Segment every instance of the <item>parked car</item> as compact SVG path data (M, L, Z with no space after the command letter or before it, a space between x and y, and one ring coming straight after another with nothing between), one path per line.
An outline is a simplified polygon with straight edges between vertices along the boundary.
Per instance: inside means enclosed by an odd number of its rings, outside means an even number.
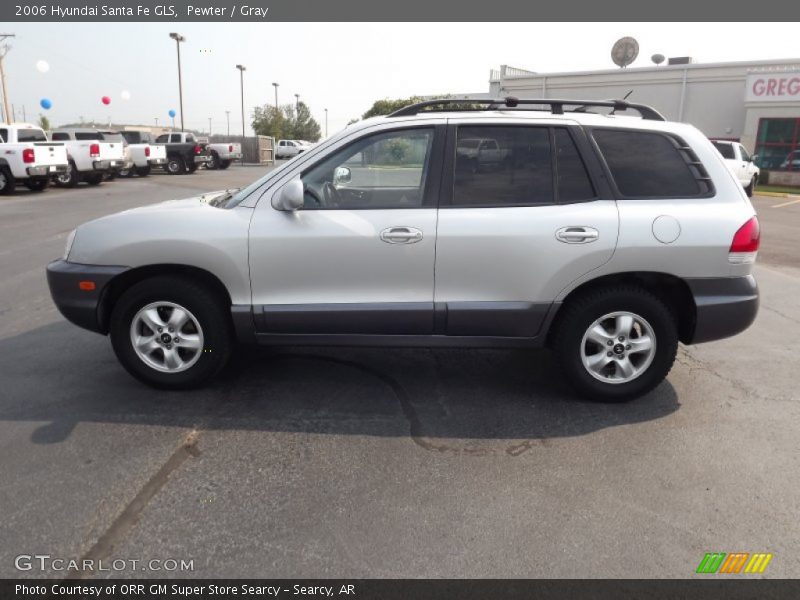
M199 166L207 164L210 159L206 145L199 142L191 132L173 132L157 136L156 143L166 144L167 161L164 167L167 173L174 175L178 174L193 173L197 170Z
M242 149L240 143L208 143L209 160L205 166L209 169L227 169L233 161L242 159Z
M68 159L68 166L66 172L55 176L54 180L57 185L68 187L75 187L81 180L91 185L99 185L107 174L122 166L124 162L124 149L122 143L104 141L102 135L98 130L91 128L61 128L53 131L50 136L52 141L62 142L66 148Z
M63 145L49 142L43 130L31 124L21 123L7 124L3 122L0 126L0 194L9 194L14 191L17 184L21 183L32 191L42 191L47 187L50 177L67 171L67 153Z
M712 140L712 143L722 156L727 166L740 182L745 190L748 196L752 196L761 170L754 164L755 156L751 156L741 143L724 140Z
M548 347L554 350L569 383L590 400L618 401L642 395L661 383L674 363L678 345L712 341L739 333L754 321L759 295L752 271L761 236L754 208L710 141L691 125L667 122L651 107L619 101L574 101L574 105L638 110L642 118L570 111L563 101L507 99L485 101L487 111L429 111L458 103L454 100L427 101L355 124L242 189L141 207L85 223L70 235L63 257L46 268L52 297L64 316L79 326L108 335L119 361L134 376L155 387L180 388L200 385L221 372L236 342L289 345ZM505 169L481 171L459 181L459 139L492 139L513 158Z
M134 166L134 162L132 158L132 154L128 142L119 131L107 130L99 130L101 137L104 141L110 142L121 145L123 149L123 156L121 164L116 167L109 169L105 176L106 180L112 180L123 173L128 174Z
M141 177L144 177L149 175L153 167L163 167L167 161L166 145L154 143L151 133L144 131L120 131L127 142L133 164L130 169L120 171L120 176L125 177L131 177L135 174Z
M305 151L306 147L294 140L279 140L278 144L275 147L275 158L290 158L299 154Z
M788 154L786 158L780 165L780 169L790 169L795 170L800 169L800 150L794 150Z

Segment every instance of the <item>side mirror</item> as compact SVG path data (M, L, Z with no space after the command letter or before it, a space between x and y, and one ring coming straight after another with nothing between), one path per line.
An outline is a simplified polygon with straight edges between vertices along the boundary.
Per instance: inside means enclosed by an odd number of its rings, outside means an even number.
M347 167L339 166L334 171L333 182L335 186L346 184L350 183L351 179L351 170Z
M751 155L750 162L756 163L757 162L759 157L758 154Z
M304 203L304 185L300 179L293 179L283 186L279 193L273 197L272 204L274 209L282 211L294 211L303 207Z

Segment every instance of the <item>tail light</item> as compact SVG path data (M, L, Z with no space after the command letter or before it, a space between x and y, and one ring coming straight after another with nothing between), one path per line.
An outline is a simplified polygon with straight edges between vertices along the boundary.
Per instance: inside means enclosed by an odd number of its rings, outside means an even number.
M228 150L229 152L233 152L233 146L231 145L229 145Z
M202 152L202 147L199 145L195 145L194 150L194 154L196 155L200 155Z
M760 240L760 227L756 215L750 219L738 229L733 238L729 253L729 263L740 264L753 263L759 248Z
M30 148L25 148L27 149L23 149L22 156L24 163L32 163L35 161L34 150Z
M96 158L95 157L100 157L100 147L98 143L94 143L90 145L90 157Z
M146 146L144 150L144 153L145 157L149 157L151 151L149 146Z

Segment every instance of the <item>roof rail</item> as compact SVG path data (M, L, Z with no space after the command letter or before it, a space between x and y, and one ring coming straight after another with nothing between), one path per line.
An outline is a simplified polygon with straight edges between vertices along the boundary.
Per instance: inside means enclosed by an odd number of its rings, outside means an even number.
M636 110L644 120L666 121L665 117L652 107L644 104L632 103L622 100L581 100L559 99L522 99L509 96L501 99L468 99L446 98L423 101L402 108L388 115L390 117L411 116L423 112L435 112L435 110L424 111L430 107L444 107L450 105L469 105L462 111L515 109L520 110L546 110L541 108L522 108L522 106L549 106L551 114L564 114L566 107L575 107L565 112L586 112L586 107L604 107L613 108L612 112L630 109ZM474 108L474 105L482 105L484 108Z

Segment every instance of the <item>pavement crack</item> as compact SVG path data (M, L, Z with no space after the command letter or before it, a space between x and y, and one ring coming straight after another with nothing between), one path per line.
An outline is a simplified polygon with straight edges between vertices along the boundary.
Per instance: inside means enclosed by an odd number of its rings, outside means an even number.
M187 459L199 456L200 452L197 446L200 431L194 429L185 436L181 443L162 466L145 484L89 550L82 557L80 565L89 564L94 565L111 556L116 546L137 523L141 514L152 499L164 486L175 471L180 468ZM89 578L96 572L92 570L78 570L71 573L64 579L68 580Z

